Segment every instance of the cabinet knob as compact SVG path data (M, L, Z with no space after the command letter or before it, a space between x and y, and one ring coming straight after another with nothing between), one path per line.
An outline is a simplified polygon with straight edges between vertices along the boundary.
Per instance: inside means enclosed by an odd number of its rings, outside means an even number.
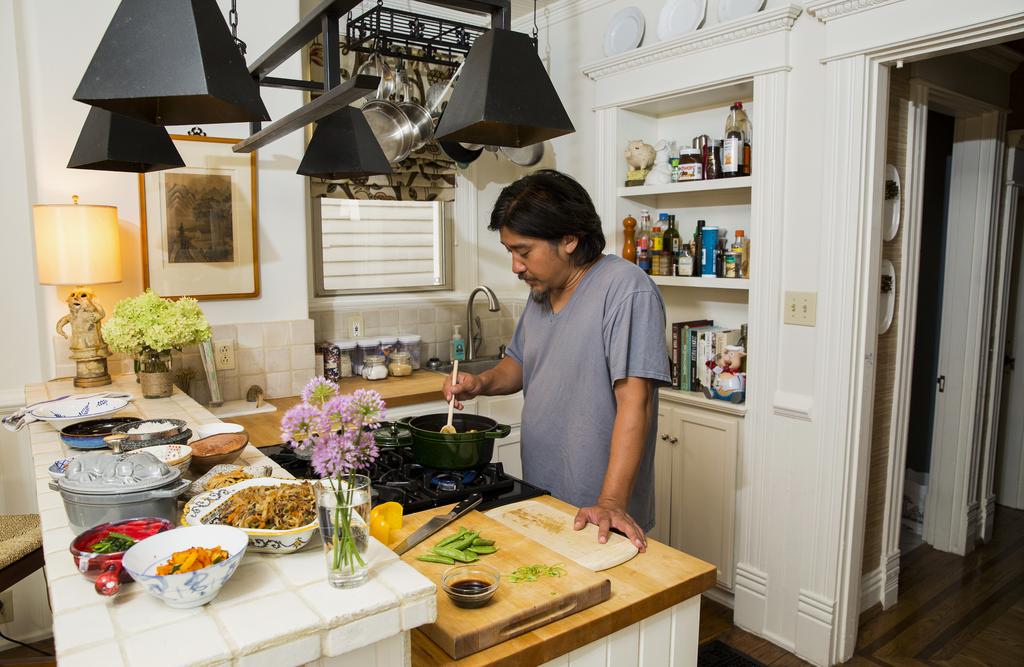
M667 434L662 434L661 436L661 440L664 441L668 441L670 436Z
M670 443L673 444L677 444L678 442L678 438L674 436L673 436L669 438Z

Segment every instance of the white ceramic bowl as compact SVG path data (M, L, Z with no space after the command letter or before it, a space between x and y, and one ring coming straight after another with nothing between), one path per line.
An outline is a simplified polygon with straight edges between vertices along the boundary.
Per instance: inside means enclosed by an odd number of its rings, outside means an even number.
M267 477L247 480L226 487L200 493L188 501L184 507L181 520L182 525L190 526L211 525L216 524L203 524L204 517L213 512L233 494L243 489L253 486L265 486L301 483L305 480L280 479ZM250 549L255 552L283 554L297 552L309 543L318 527L318 523L315 517L312 522L304 526L288 530L241 529L249 538ZM312 481L315 489L317 481Z
M74 423L112 414L121 410L128 406L131 399L116 397L97 397L85 399L70 397L65 399L44 404L36 407L30 413L34 418L49 423L57 430Z
M189 608L201 606L213 600L237 568L245 553L248 539L244 532L234 527L221 525L204 525L181 527L154 535L138 542L125 553L122 559L123 568L151 594L174 608ZM228 559L202 569L182 574L156 575L156 568L169 560L173 553L196 547L214 548L219 546L229 553Z
M239 433L244 431L244 427L238 424L222 422L199 425L194 429L197 439L202 439L216 434L229 433Z
M130 456L144 452L151 454L170 467L176 468L184 475L188 469L192 458L192 450L190 446L179 444L170 444L168 445L158 445L146 447L142 447L128 451L126 454Z

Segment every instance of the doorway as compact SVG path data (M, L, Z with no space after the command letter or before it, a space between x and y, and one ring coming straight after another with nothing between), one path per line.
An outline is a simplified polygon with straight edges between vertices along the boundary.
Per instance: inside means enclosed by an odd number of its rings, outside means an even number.
M955 126L955 117L935 111L928 111L924 166L923 198L918 269L922 280L917 294L916 321L913 349L913 369L910 386L910 400L901 520L900 551L904 554L922 542L934 430L936 399L936 380L939 376L939 364L943 293L944 286Z

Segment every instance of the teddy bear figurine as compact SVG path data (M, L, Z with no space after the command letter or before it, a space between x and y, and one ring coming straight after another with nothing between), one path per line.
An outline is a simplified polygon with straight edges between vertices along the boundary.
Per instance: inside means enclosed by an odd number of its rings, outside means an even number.
M722 400L738 404L745 402L745 390L746 374L743 370L746 354L743 346L726 346L725 350L717 355L714 360L707 361L707 366L712 372L714 378L711 387L703 387L702 390L707 398Z
M628 168L627 172L626 185L643 185L651 166L655 164L656 154L654 147L640 140L633 140L628 143L624 155Z

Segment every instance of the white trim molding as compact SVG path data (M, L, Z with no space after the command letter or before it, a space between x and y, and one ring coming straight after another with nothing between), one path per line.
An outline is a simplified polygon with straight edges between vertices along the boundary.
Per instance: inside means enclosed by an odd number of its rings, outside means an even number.
M698 30L676 39L660 42L586 65L581 70L584 75L595 81L652 63L681 56L692 56L702 51L776 32L791 30L802 9L796 5L788 5L777 9L757 13L749 17L732 21L704 30Z
M738 562L735 568L735 575L733 591L734 603L733 622L739 627L758 634L763 633L767 611L768 574L749 563Z
M805 4L805 8L808 13L824 23L853 14L873 9L880 6L902 1L903 0L817 0Z

